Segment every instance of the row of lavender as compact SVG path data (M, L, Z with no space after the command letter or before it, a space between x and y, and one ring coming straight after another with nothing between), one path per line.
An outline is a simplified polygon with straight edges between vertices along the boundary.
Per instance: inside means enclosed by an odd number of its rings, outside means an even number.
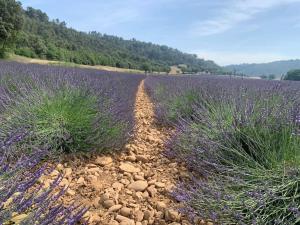
M116 73L85 69L23 64L1 61L0 66L0 157L1 162L0 169L0 223L15 222L23 224L77 224L87 209L79 207L75 204L66 208L58 203L59 198L66 192L65 188L60 189L58 185L63 175L58 177L48 189L44 189L37 181L42 174L51 173L52 168L42 162L46 158L54 159L61 154L95 151L99 152L117 150L125 143L132 133L134 122L133 111L136 91L140 82L144 77L143 75L120 74Z
M185 203L184 211L190 215L210 220L217 224L298 224L300 220L300 129L300 85L296 82L249 80L213 76L188 77L152 76L147 78L145 83L148 91L155 103L158 121L175 126L177 131L168 143L168 154L173 157L185 162L195 175L192 182L179 184L174 196L180 201Z

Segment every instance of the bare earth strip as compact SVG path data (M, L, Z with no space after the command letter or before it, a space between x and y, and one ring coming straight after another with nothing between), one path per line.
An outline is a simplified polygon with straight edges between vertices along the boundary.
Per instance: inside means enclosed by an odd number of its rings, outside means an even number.
M116 72L144 74L145 72L140 70L134 69L119 68L115 67L99 65L93 65L95 66L90 65L86 65L78 64L67 62L51 60L42 59L32 58L28 58L23 56L13 55L10 58L10 60L15 61L21 63L30 63L44 65L60 66L75 67L81 68L94 69L108 71Z
M57 171L53 172L51 179L54 179L60 170L66 175L61 185L69 185L69 189L66 196L63 200L65 204L69 204L73 200L90 208L84 217L89 218L89 224L132 225L142 225L155 224L164 225L168 224L177 225L189 225L190 223L176 210L180 205L170 197L170 192L180 177L184 177L187 173L185 167L169 160L163 155L164 147L164 143L171 131L156 125L154 119L154 114L153 105L144 90L144 81L142 81L137 91L135 110L135 117L136 121L135 134L130 143L126 145L124 150L119 153L110 155L102 156L96 155L80 158L76 157L67 159L61 164L57 165ZM50 182L49 176L43 180L46 186Z

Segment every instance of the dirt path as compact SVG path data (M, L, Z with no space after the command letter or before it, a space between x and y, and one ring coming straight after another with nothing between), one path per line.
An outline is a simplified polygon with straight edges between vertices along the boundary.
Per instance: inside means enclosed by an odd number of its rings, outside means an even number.
M186 172L184 167L179 165L175 162L171 162L163 156L164 147L164 143L171 131L164 128L158 127L154 122L154 113L152 104L144 89L144 81L142 81L137 91L135 110L135 117L136 121L135 134L131 142L125 146L125 149L118 154L114 154L105 156L92 156L85 159L81 158L69 159L64 163L57 166L58 171L63 171L67 176L63 180L62 185L69 185L70 187L64 201L66 205L74 199L82 204L90 208L85 218L90 218L90 224L131 225L142 225L155 224L164 225L168 224L177 225L182 224L186 225L190 224L175 209L179 206L169 195L170 191L174 186L178 179ZM52 174L52 179L56 176L57 171Z

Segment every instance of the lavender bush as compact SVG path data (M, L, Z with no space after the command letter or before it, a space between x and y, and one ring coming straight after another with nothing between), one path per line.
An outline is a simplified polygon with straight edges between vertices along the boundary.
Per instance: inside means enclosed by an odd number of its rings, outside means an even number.
M300 176L299 171L300 140L299 135L299 88L295 83L287 82L277 82L234 79L219 77L189 77L184 82L182 77L164 77L160 79L156 77L149 77L147 82L159 112L167 112L171 108L172 100L160 100L155 94L155 88L159 89L164 84L169 96L184 95L185 91L193 90L196 94L192 103L188 106L190 110L188 116L178 111L176 121L177 132L169 142L170 155L186 162L187 166L195 172L197 178L188 184L181 184L174 195L179 201L183 201L186 205L185 209L189 214L212 221L217 224L298 224L300 220L299 208L300 204L298 184ZM164 113L162 118L168 121L173 118L167 117L168 113Z
M2 153L0 159L1 164L0 169L0 224L8 224L13 223L29 225L34 224L77 224L81 222L83 214L85 213L87 209L74 205L66 207L61 204L57 203L61 196L65 193L66 187L62 189L57 186L61 182L62 176L58 176L56 180L55 179L48 189L44 189L37 181L42 175L51 172L51 168L49 169L45 163L44 166L38 166L47 153L47 151L33 150L33 153L29 155L22 155L17 161L11 159L6 153L17 142L21 141L26 136L23 134L17 133L15 134L11 134L7 140L2 141L1 146Z
M60 203L60 198L65 192L67 187L60 189L59 184L63 176L58 176L46 190L38 181L42 175L50 173L51 169L45 164L44 159L62 151L68 152L83 151L102 151L115 149L123 145L130 136L134 125L134 117L133 112L137 87L144 76L140 75L123 74L85 69L44 66L40 65L29 65L0 61L0 181L0 224L9 224L13 223L24 224L79 224L87 209L82 208L75 203L68 207Z
M16 128L26 130L29 134L23 145L23 149L30 149L32 146L46 148L53 150L63 150L69 152L75 151L94 150L102 151L118 148L124 144L132 131L134 123L133 118L133 110L136 90L139 84L144 75L136 75L112 73L86 69L55 67L36 65L25 65L14 63L1 62L0 81L1 120L0 121L2 129L0 132L0 137L4 139L7 133L15 132Z

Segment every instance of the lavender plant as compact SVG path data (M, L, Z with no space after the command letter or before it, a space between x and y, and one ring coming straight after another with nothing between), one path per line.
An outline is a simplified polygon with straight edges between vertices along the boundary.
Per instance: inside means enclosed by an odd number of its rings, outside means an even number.
M146 80L145 84L146 90L156 105L155 110L156 117L159 122L163 124L172 125L177 122L179 117L188 117L192 114L192 109L191 107L193 103L198 97L199 93L196 89L191 86L192 82L190 82L189 77L175 77L178 79L173 79L170 77L161 75L159 76L149 76ZM191 87L188 90L184 88L187 85Z
M180 184L174 195L178 200L186 203L185 211L191 215L212 221L217 224L299 224L299 209L300 205L299 192L299 134L299 87L293 83L285 82L274 82L234 79L219 77L204 77L200 78L190 77L184 82L181 77L175 78L166 77L161 79L160 84L154 83L160 81L155 77L149 77L149 87L155 88L163 83L171 96L179 91L175 89L180 87L180 93L191 90L198 91L197 99L192 102L189 117L179 113L177 117L177 132L169 142L170 155L185 162L197 175L190 184ZM156 106L161 108L160 111L168 110L170 106L161 104L158 97ZM165 103L173 101L161 101Z
M105 74L96 70L92 70L75 68L53 67L36 65L25 65L14 63L1 62L0 80L1 124L0 137L5 138L6 134L15 131L16 127L26 130L29 134L26 140L24 140L22 149L31 149L33 146L51 149L51 151L62 150L69 152L92 150L104 151L118 148L124 144L132 131L134 123L133 118L133 111L136 89L144 75L135 75L111 73Z
M15 143L21 141L26 135L18 133L16 134L11 134L8 139L3 141L1 144L2 153L0 159L1 164L0 171L0 224L8 224L13 223L29 225L34 224L77 224L81 222L83 214L85 213L87 209L73 205L68 208L57 202L64 193L66 189L59 189L58 185L63 177L59 175L52 183L49 188L45 189L40 185L38 183L38 179L44 174L51 172L47 167L47 165L39 166L40 163L47 153L47 151L36 150L30 155L23 155L16 161L5 154Z
M65 194L66 188L60 189L59 184L63 176L58 176L46 190L37 182L41 175L51 172L43 160L54 152L61 150L69 152L95 150L101 151L114 149L123 145L130 136L134 125L133 111L137 87L144 76L140 75L123 74L85 69L23 64L0 61L0 181L0 224L8 224L12 223L27 224L79 224L87 209L82 208L75 204L67 207L59 202L60 197Z

